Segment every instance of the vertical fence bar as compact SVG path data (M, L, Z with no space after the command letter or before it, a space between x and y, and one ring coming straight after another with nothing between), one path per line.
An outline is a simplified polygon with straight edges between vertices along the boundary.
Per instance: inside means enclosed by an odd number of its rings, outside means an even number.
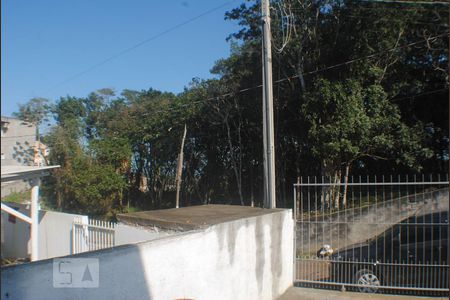
M293 206L293 215L294 227L293 246L293 282L295 283L297 279L297 191L300 187L301 186L294 185L293 192L293 197L294 201ZM297 181L297 184L301 183Z

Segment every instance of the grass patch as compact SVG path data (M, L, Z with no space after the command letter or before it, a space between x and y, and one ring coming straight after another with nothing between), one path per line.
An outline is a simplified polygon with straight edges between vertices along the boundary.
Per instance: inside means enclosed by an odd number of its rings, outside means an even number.
M125 211L126 213L130 213L142 211L142 209L138 207L134 206L129 206L131 207L125 207Z
M30 191L24 191L22 192L14 192L8 195L9 196L2 197L2 202L25 203L23 202L30 201L31 193Z

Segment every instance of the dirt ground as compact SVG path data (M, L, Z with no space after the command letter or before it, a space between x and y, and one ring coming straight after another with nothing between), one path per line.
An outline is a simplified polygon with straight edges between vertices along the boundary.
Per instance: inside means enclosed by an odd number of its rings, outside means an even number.
M330 261L324 260L304 260L300 261L297 261L296 268L296 278L301 280L322 281L327 280L329 277Z

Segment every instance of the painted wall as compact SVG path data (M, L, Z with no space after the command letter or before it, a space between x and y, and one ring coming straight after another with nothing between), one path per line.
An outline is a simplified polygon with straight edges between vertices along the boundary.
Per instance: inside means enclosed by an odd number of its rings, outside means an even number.
M44 259L64 256L72 254L72 224L76 218L84 218L87 225L88 223L88 216L40 210L39 215L39 259ZM25 258L30 257L30 225L27 223L17 218L11 218L9 214L1 211L1 256L4 258ZM115 227L115 246L151 240L172 234L170 231L163 231L155 229L130 226L123 224L117 224ZM10 206L29 216L29 207L23 204L6 203Z
M40 210L39 215L39 259L45 259L54 257L63 256L71 254L72 248L72 224L74 219L78 217L86 217L80 215ZM1 214L1 227L2 231L1 244L1 254L3 258L24 258L30 256L30 225L27 223L17 218L12 222L10 215L2 211ZM10 206L29 216L29 209L26 205L20 204L7 204Z
M2 268L1 299L197 299L276 299L292 285L293 273L293 223L291 210L280 210L263 215L219 224L200 230L173 235L155 240L132 245L128 245L77 255L71 258L82 258L99 259L99 288L53 288L53 260L48 260L10 267Z
M30 124L25 123L18 119L9 117L1 116L1 165L34 165L34 152L33 148L35 144L36 127ZM5 182L1 182L1 197L5 197L11 193L24 191L30 189L31 187L28 181L18 180L19 181Z
M29 257L28 247L30 236L30 225L27 223L15 217L14 217L3 211L1 211L1 258L25 258ZM29 209L28 212L25 209L25 205L20 205L5 203L9 206L15 209L24 214L29 216Z
M146 241L152 240L163 237L168 236L175 233L172 231L164 230L160 230L156 228L146 228L138 226L132 226L119 223L115 227L115 244L116 246Z
M26 123L16 118L1 116L1 152L3 156L1 163L3 165L20 165L29 166L34 165L34 152L33 148L35 144L36 136L36 128L33 124Z

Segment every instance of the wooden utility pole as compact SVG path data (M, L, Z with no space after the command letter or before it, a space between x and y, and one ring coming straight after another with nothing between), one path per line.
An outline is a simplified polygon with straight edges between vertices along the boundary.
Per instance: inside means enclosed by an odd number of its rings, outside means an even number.
M184 155L184 146L187 130L186 124L184 127L184 131L181 144L180 151L178 158L177 170L176 175L176 208L179 208L179 201L180 191L182 176L182 171Z
M261 4L262 14L262 21L263 43L262 47L263 57L263 128L264 150L264 208L276 208L275 178L275 158L274 135L273 97L272 65L271 42L270 15L270 7L269 0L262 0Z

